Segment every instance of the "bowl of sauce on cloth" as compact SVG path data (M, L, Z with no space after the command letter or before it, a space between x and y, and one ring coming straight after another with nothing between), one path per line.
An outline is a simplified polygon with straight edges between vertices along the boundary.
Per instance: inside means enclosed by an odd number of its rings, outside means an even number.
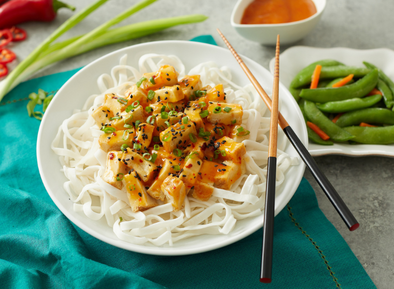
M326 0L239 0L236 5L231 16L231 24L240 35L249 40L266 45L276 45L276 34L280 34L281 40L281 44L291 44L303 38L314 29L321 17L323 11L326 5Z

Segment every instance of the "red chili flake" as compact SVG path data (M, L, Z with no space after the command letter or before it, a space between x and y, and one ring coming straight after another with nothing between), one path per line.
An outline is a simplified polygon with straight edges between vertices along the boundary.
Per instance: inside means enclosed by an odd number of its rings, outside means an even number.
M112 153L109 154L109 158L111 161L114 157L114 154Z
M186 168L190 168L194 165L190 164L186 166Z
M115 132L111 133L115 136L117 135Z
M140 161L139 159L140 163L144 162L140 159Z

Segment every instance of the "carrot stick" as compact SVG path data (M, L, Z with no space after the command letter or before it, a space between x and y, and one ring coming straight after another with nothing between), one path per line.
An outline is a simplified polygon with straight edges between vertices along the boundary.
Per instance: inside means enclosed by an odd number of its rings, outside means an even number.
M314 123L307 121L307 123L308 127L312 129L315 132L324 140L328 140L330 137L316 125Z
M341 113L337 114L334 118L333 120L332 118L332 122L336 123L339 118L339 117L343 115L343 113Z
M354 75L355 74L351 74L349 75L336 83L331 86L333 87L341 87L345 85L353 79Z
M317 88L318 86L319 79L322 66L320 65L316 65L315 69L312 75L311 85L310 88L313 89Z
M361 122L360 125L362 127L378 127L367 123Z
M382 94L378 89L374 88L372 91L367 94L367 96L376 95L382 95Z

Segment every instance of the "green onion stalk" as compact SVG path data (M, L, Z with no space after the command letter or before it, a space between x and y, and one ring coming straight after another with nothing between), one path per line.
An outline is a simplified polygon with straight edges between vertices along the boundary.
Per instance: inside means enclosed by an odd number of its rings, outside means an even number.
M141 1L114 18L101 25L87 34L74 37L64 41L52 44L57 38L80 22L87 16L108 0L99 0L93 4L69 19L54 32L11 72L9 76L0 83L0 102L8 91L41 69L56 62L75 56L100 47L125 41L148 35L178 25L195 23L204 21L208 18L203 15L189 15L148 21L132 24L117 28L108 29L149 5L157 1L155 0L145 0Z

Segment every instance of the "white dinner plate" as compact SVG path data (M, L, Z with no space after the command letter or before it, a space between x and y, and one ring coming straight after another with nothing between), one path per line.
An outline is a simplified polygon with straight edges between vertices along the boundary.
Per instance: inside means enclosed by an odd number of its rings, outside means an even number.
M318 48L299 46L295 46L284 51L280 56L280 78L282 83L288 88L292 80L299 71L308 65L316 61L324 59L333 59L341 62L346 65L364 67L363 61L369 62L375 65L381 69L392 79L394 79L394 51L387 49L381 49L361 50L346 48ZM318 156L332 154L338 155L359 156L378 155L383 156L394 157L394 145L372 145L358 144L356 145L335 143L331 146L320 145L310 142L308 147L312 156ZM270 70L272 74L274 70L274 58L270 62Z
M97 84L97 78L104 73L110 73L112 67L119 64L120 59L123 55L128 54L128 65L138 67L138 60L143 54L154 53L178 56L185 65L186 71L200 63L208 61L214 61L220 66L227 66L232 70L234 83L245 85L249 83L247 78L230 52L226 49L211 45L186 41L162 41L142 44L129 47L113 52L93 62L82 69L66 82L53 99L45 114L40 127L37 143L37 157L40 174L49 195L61 211L76 225L91 235L107 243L124 249L142 253L158 255L185 255L203 252L219 248L235 242L251 234L263 226L263 216L246 219L238 221L233 231L227 235L204 235L182 240L171 246L156 247L152 245L136 245L118 239L106 222L104 217L99 221L92 221L84 215L73 211L73 205L63 187L66 178L60 170L61 166L57 157L51 148L51 144L61 123L72 114L74 109L81 109L88 96L100 93ZM281 111L303 142L307 144L307 135L302 115L289 91L282 85L280 85ZM295 192L302 178L305 168L304 163L300 161L299 166L291 166L286 175L285 181L278 189L275 208L276 215L284 208ZM272 87L273 79L269 71L250 59L244 57L245 62L263 86L268 88ZM292 146L288 144L285 152L292 156L298 156Z

